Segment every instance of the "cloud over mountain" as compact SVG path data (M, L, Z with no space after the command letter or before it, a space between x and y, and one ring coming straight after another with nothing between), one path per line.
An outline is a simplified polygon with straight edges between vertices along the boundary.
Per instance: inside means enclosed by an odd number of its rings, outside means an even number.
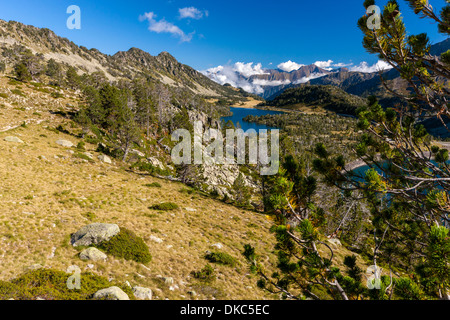
M279 69L286 72L289 72L300 69L305 64L299 64L290 60L288 61L280 64L276 67Z
M352 71L367 73L379 72L378 71L393 69L391 68L393 67L384 61L380 60L378 62L371 66L366 62L364 61L360 63L360 64L349 69L351 71Z
M251 93L258 94L262 94L264 91L261 85L255 84L251 82L248 78L254 75L260 75L265 73L260 63L254 65L253 62L249 63L238 62L233 65L220 66L206 70L200 72L207 76L214 81L222 85L229 84L237 88L241 88L246 91Z
M276 69L264 69L261 63L246 62L237 62L231 65L220 66L208 69L201 72L212 80L222 85L229 84L237 88L241 88L247 92L264 96L276 91L276 87L280 87L279 90L283 90L288 86L293 86L302 84L321 77L339 72L338 68L349 67L348 71L367 73L376 72L380 70L386 70L392 67L381 60L371 66L366 62L362 62L358 65L353 66L353 63L335 63L330 59L325 61L317 61L311 65L305 65L290 60L279 64Z
M329 68L332 66L333 60L329 60L327 61L316 61L314 64L319 67L327 70L333 68Z

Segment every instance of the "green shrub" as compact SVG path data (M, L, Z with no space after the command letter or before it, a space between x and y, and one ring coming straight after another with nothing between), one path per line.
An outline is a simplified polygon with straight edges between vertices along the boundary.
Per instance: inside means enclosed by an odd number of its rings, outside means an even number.
M19 89L14 89L10 91L14 94L17 95L24 97L25 97L24 93Z
M135 299L130 288L125 285L120 285L109 282L107 278L99 276L89 272L81 274L81 288L72 290L67 287L67 281L72 274L51 269L38 269L26 273L15 279L8 282L0 281L0 300L12 299L21 300L32 300L39 298L50 300L83 300L92 299L94 294L98 291L115 285L121 288L131 299Z
M160 183L156 182L149 184L148 184L143 185L147 187L162 188L162 185Z
M211 252L206 254L205 259L213 263L230 266L235 266L237 262L235 258L228 254L223 252Z
M52 95L50 96L56 99L64 97L64 95L58 92L53 92L49 95Z
M80 153L75 153L74 152L73 157L89 161L90 162L94 162L93 159L92 159L88 156L86 154Z
M147 263L151 261L152 257L149 251L149 249L144 240L136 235L131 231L122 227L121 230L116 236L112 237L109 241L101 243L96 246L101 249L107 253L119 258L123 258L127 260L132 260L141 263Z
M77 144L77 149L84 151L85 151L85 142L81 141Z
M185 193L190 195L194 193L195 191L195 190L188 188L182 188L178 191L181 193Z
M86 213L82 215L88 219L88 220L93 221L97 218L96 217L95 213L89 212Z
M211 282L215 280L216 279L215 270L208 264L200 271L196 271L198 272L193 271L191 274L193 275L193 277L201 281L206 282Z
M62 133L66 134L70 134L71 133L62 126L63 125L58 125L56 128L56 130Z
M8 98L8 94L4 93L0 93L0 97L6 99Z
M168 211L179 209L178 208L180 207L176 204L171 202L164 202L166 203L156 204L148 208L155 210Z

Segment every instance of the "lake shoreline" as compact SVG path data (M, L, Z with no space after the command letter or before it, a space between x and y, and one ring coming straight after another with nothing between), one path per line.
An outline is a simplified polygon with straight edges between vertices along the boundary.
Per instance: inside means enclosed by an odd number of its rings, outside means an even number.
M255 116L261 116L269 114L279 114L283 113L283 111L258 108L246 108L230 106L230 112L233 114L230 116L225 116L220 119L226 122L231 121L236 127L239 122L239 126L245 131L249 129L253 129L257 130L262 129L276 129L278 128L273 128L265 125L252 122L247 122L242 119L250 115Z

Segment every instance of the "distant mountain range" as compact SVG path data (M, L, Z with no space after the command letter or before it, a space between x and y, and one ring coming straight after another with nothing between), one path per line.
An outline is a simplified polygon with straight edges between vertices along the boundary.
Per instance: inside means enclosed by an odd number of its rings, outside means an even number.
M395 97L387 92L381 82L379 72L368 73L356 71L351 71L347 68L342 68L334 70L326 70L314 65L302 66L297 70L289 72L278 69L262 69L249 76L239 72L236 68L228 71L225 75L232 80L238 79L240 81L234 81L236 85L242 84L243 89L259 95L269 101L274 99L286 89L300 87L306 85L329 85L336 86L350 94L362 97L366 97L370 95L376 95L380 100L381 104L387 105L399 101ZM403 80L395 69L389 69L381 73L390 87L399 92L403 93L407 93L408 87L407 83ZM430 53L434 55L438 55L450 49L450 38L432 46ZM213 80L218 82L225 81L221 74L224 73L223 67L208 70L203 73ZM230 71L232 71L237 75L234 77L230 76Z

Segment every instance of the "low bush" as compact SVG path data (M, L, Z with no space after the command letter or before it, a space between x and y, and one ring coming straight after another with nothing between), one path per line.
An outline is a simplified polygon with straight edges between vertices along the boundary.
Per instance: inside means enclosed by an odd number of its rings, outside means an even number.
M8 282L0 281L0 300L14 299L17 300L34 300L38 298L49 300L83 300L92 299L94 294L98 291L115 285L121 288L131 299L135 298L130 288L125 285L120 285L109 282L107 278L99 276L89 272L81 274L80 289L69 289L67 285L67 281L72 275L65 272L51 269L38 269L26 273L15 279Z
M235 258L228 254L223 252L210 252L206 254L205 259L213 263L222 264L220 265L235 266L237 262Z
M150 184L146 184L143 186L154 188L162 188L162 185L160 184L161 183L155 182Z
M77 152L73 154L73 157L77 158L91 162L95 162L90 157L85 154Z
M145 264L151 261L152 257L146 244L143 239L139 237L131 231L122 227L121 230L117 235L113 237L108 241L98 244L97 247L102 250L109 254L119 258L123 258L127 260L132 260L136 262Z
M166 203L156 204L148 208L155 210L166 211L176 210L180 207L176 204L171 202L164 202Z
M12 93L16 95L20 95L19 96L25 97L25 94L19 89L15 89L11 90L11 94Z
M201 281L206 282L211 282L215 280L216 278L215 272L214 268L207 264L202 270L195 272L197 271L193 271L191 274L193 275L193 277Z

